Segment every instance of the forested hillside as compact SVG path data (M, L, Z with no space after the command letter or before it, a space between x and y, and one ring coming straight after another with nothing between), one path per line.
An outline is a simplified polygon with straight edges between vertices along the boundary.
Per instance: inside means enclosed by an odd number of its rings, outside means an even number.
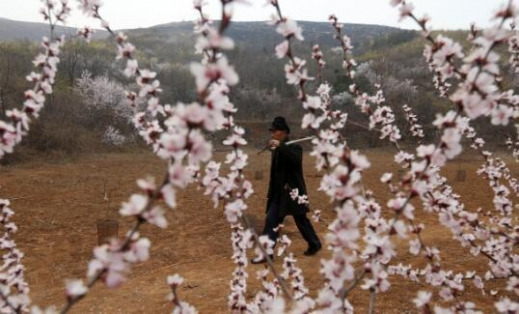
M125 103L124 90L131 87L132 82L128 81L122 72L124 67L115 57L115 48L111 40L101 31L90 45L75 37L72 29L60 29L69 35L62 54L55 93L43 113L43 117L33 126L39 130L31 133L25 145L43 151L56 150L68 152L80 152L114 145L113 141L105 138L112 132L121 139L119 146L137 141L127 114L120 114ZM401 112L403 104L409 104L418 114L422 124L429 124L434 118L433 113L444 107L444 102L436 95L423 56L423 40L418 32L376 25L345 24L345 31L352 39L355 57L358 63L357 78L363 90L371 92L376 84L381 84L388 104L397 112ZM240 110L235 117L242 121L261 125L276 115L284 115L294 122L299 121L302 113L294 87L286 84L282 62L276 59L274 49L281 39L274 28L262 22L234 22L228 33L235 41L236 47L228 54L240 77L240 84L231 91L232 100ZM161 99L165 103L190 102L195 100L194 82L188 64L200 57L194 54L195 39L192 22L177 22L152 27L125 31L139 51L139 62L157 72L163 91ZM46 24L17 22L1 19L0 41L0 115L8 108L19 106L23 99L23 91L29 86L24 77L31 72L31 61L38 48L37 43L27 43L48 31ZM366 117L355 108L347 91L350 83L340 69L342 54L333 35L333 29L328 23L302 22L304 41L295 47L296 55L305 56L310 62L311 77L317 75L311 57L312 46L319 43L327 64L322 77L334 86L334 106L345 108L355 124L367 125ZM370 132L352 125L345 129L354 145L379 145L377 132ZM466 38L467 32L446 32L446 35L458 40ZM504 84L515 87L514 75L505 75ZM95 93L89 88L96 84L103 86L103 94ZM320 80L313 80L310 86L316 87ZM431 130L426 130L428 137L436 136Z

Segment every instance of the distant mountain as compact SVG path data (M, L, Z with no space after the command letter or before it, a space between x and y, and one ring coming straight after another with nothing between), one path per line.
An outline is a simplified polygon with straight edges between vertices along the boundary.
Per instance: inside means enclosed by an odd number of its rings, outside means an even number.
M49 25L44 23L40 23L16 21L3 18L0 18L0 41L28 40L29 41L40 41L44 35L50 37L50 32ZM70 36L75 35L78 28L70 27L57 26L55 30L56 35L64 34ZM108 36L107 32L102 30L97 30L94 34L94 38L104 38Z
M238 42L252 48L271 46L279 42L281 36L274 31L274 27L262 22L232 22L227 34ZM173 22L145 28L123 30L131 35L137 35L142 38L150 36L167 43L185 43L194 41L193 22ZM40 41L43 36L50 36L49 27L46 23L23 22L0 18L0 41L26 40L33 41ZM367 44L378 38L390 36L402 30L397 28L379 25L357 24L351 24L345 23L344 32L351 37L357 53L363 51ZM326 22L316 22L300 21L299 25L303 28L303 35L307 44L312 45L316 43L326 46L337 46L337 42L333 38L334 29ZM76 35L77 28L59 26L55 30L56 34ZM101 30L97 30L93 37L98 39L108 37L108 32Z
M232 22L227 34L238 43L242 43L250 47L261 45L279 43L281 36L274 31L274 27L263 22ZM189 38L193 38L193 22L173 22L154 26L149 28L129 30L129 33L147 36L157 36L169 43L182 42ZM354 45L360 45L356 50L358 53L369 42L378 38L398 33L402 29L387 26L363 24L353 24L345 23L343 31L351 38ZM326 46L337 46L337 41L333 38L334 30L330 23L326 22L317 22L299 21L298 23L303 29L303 35L307 43L312 45L316 43Z

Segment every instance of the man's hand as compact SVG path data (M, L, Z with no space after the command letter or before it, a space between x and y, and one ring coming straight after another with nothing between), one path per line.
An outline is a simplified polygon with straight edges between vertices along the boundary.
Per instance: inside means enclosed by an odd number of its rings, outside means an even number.
M269 141L269 146L272 150L276 148L280 145L280 141L272 139L272 140Z

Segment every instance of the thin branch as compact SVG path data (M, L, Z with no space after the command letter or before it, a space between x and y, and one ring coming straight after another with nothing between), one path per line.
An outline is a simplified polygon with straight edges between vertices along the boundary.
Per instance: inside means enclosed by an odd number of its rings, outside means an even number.
M375 309L375 304L376 296L377 294L376 289L372 289L371 292L370 297L369 308L368 312L369 314L373 314Z
M245 227L250 230L253 235L253 238L257 248L259 248L266 259L268 266L279 283L285 296L291 301L293 300L293 296L287 286L285 281L279 274L274 266L273 262L270 258L262 244L260 243L259 238L252 227L246 216L242 214L241 218L243 222Z

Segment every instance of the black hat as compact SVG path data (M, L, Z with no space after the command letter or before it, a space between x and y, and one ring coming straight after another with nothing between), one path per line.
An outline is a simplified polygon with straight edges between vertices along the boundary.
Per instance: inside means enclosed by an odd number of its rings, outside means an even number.
M275 130L280 130L285 131L288 133L290 133L290 129L286 122L285 118L281 116L277 116L279 117L275 117L269 129L270 131Z

